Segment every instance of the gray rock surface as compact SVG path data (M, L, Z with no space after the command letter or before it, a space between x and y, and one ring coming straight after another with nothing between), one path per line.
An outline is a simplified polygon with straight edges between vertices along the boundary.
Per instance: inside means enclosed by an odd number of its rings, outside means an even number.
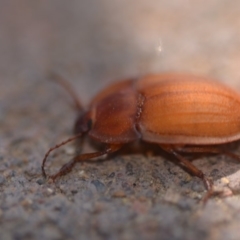
M0 4L0 188L0 239L174 239L239 239L240 205L238 190L234 194L229 187L239 190L239 164L223 156L203 156L193 162L214 180L216 188L224 190L225 198L211 198L204 207L199 201L206 193L201 181L185 172L171 162L154 147L148 145L136 151L133 145L118 154L109 156L108 160L78 164L71 173L54 182L44 180L41 173L41 162L46 151L52 146L71 136L73 125L77 115L71 105L71 98L57 85L49 80L48 71L55 71L67 78L74 87L85 104L101 89L117 79L149 73L167 71L179 71L214 77L239 90L240 32L239 1L216 0L204 1L200 0L190 1L184 0L162 1L90 0L72 1L56 0L52 1L2 0ZM69 144L54 152L50 157L46 169L48 174L57 171L61 165L72 157L77 146ZM84 146L84 151L92 151L93 147L88 142ZM238 144L234 152L240 153Z

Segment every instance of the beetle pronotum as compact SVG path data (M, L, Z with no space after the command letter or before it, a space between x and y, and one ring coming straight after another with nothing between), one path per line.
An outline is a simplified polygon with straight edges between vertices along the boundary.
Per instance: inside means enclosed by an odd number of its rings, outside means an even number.
M240 161L240 157L221 148L224 144L235 141L240 139L240 94L218 82L206 78L185 74L165 73L157 75L150 75L137 79L129 79L115 83L106 88L95 96L87 108L83 108L77 96L69 86L64 85L70 92L74 99L79 112L75 127L75 136L57 145L49 150L44 157L42 164L42 174L46 177L44 168L47 157L51 151L87 133L91 138L106 145L105 150L92 153L83 154L76 156L66 164L55 174L49 177L53 180L71 171L74 165L78 162L98 157L121 149L123 145L139 140L157 144L165 151L174 156L179 163L181 165L193 175L202 179L209 192L212 188L211 181L196 167L192 163L182 156L182 153L211 153L228 155ZM62 84L66 84L62 78Z

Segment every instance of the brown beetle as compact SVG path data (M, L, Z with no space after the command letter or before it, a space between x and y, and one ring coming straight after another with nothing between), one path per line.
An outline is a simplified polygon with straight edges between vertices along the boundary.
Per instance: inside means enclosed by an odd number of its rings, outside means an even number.
M71 93L79 110L79 115L76 122L75 129L76 136L50 149L46 154L42 164L42 174L46 176L44 166L47 158L50 152L68 142L80 137L85 133L96 141L107 144L105 150L92 153L82 154L75 157L61 168L60 171L51 177L54 181L57 177L64 175L70 171L77 162L90 159L114 152L118 150L124 145L140 139L143 141L158 144L164 150L175 157L179 164L189 171L191 174L200 178L204 181L205 185L208 190L212 190L212 185L210 180L206 178L202 171L197 168L189 161L182 156L181 153L209 153L224 154L240 160L240 157L221 148L222 145L240 139L240 94L218 82L204 78L185 74L167 73L163 74L146 76L138 79L130 79L112 84L99 93L84 111L75 93L71 90L69 86L66 87Z

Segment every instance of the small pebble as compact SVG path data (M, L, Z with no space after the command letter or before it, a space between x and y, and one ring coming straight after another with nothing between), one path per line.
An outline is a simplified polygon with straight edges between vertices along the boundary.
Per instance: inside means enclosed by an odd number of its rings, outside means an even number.
M134 174L133 171L133 165L131 163L127 163L126 168L126 174L129 176Z
M103 192L105 189L105 185L101 182L98 180L92 180L91 182L96 188L98 192Z
M44 183L43 179L39 179L35 182L38 183L40 185L42 185Z
M4 177L0 176L0 185L3 185L5 183L6 179Z
M224 177L222 179L221 177L221 182L224 184L229 184L229 182L230 182L228 178Z
M108 174L108 178L114 178L115 176L115 172L112 172L109 176Z
M31 205L32 205L33 201L30 199L28 198L24 200L21 202L21 204L23 207L27 207Z
M126 197L126 195L124 191L119 190L119 191L114 192L112 195L112 197L118 198L122 198Z

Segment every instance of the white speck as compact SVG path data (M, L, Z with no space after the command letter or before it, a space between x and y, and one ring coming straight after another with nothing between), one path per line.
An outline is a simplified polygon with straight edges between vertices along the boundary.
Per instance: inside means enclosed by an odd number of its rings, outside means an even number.
M161 39L158 43L156 48L157 54L161 54L163 50Z
M86 171L82 170L80 171L79 172L80 177L81 176L85 174L85 172Z
M68 147L65 149L65 153L68 155L74 155L75 151L75 148L73 147Z
M51 193L49 194L53 193L53 189L49 188L47 188L48 193Z

